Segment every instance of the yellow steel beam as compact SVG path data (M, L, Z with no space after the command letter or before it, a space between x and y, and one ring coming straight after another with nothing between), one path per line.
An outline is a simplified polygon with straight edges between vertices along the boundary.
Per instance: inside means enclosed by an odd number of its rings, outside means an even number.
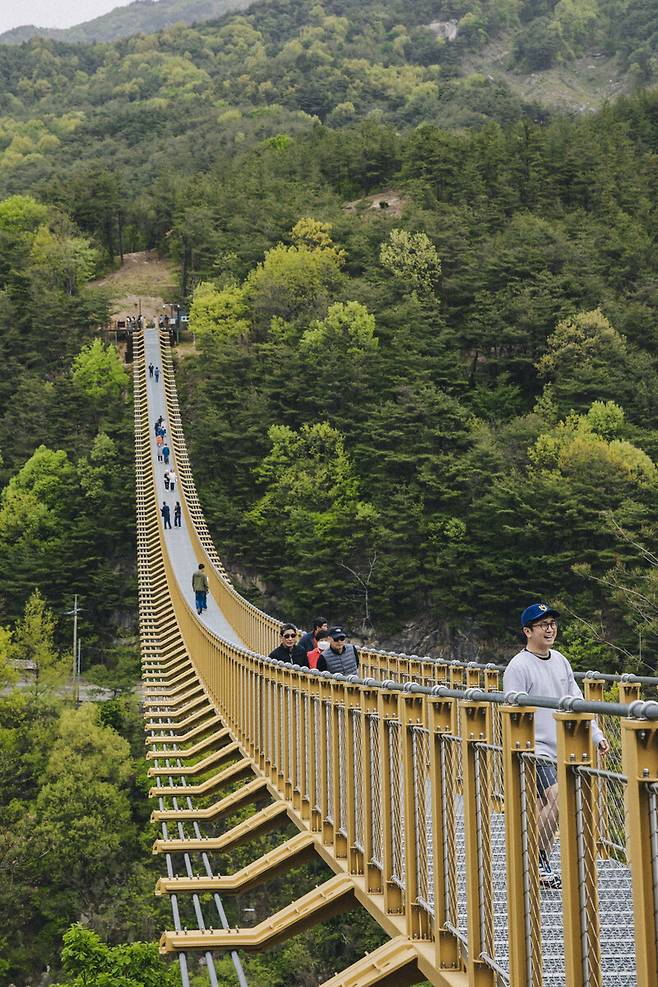
M321 987L387 987L409 987L420 982L424 979L417 966L418 953L412 942L405 936L398 936L386 943L323 983Z
M175 752L169 751L165 753L169 754L173 753L180 758L188 758L198 753L230 735L228 728L223 729L207 736L196 744L187 748L178 747ZM162 757L165 752L152 750L146 753L146 759L152 759ZM160 744L168 742L160 738L156 738L151 742ZM173 738L175 742L178 742L177 738Z
M212 727L222 722L219 716L215 714L206 721L183 734L172 733L156 735L152 734L145 737L145 743L162 743L171 741L179 743L185 743ZM162 729L171 731L171 724L161 724Z
M283 802L273 803L240 823L219 837L186 839L157 839L153 845L153 853L205 851L218 851L245 841L256 835L260 835L277 826L283 816L287 816L288 808L287 804Z
M166 953L196 949L207 950L227 950L240 949L255 951L270 947L349 908L353 902L353 885L350 876L342 875L334 877L256 926L251 928L221 931L215 930L204 931L198 930L183 932L165 932L160 939L160 953Z
M174 719L184 715L192 710L196 709L204 702L210 705L210 702L204 691L195 698L179 706L175 704L167 707L165 703L159 702L154 699L144 698L144 706L154 707L166 707L166 711L165 715ZM147 714L151 717L158 714L151 711Z
M279 871L293 863L298 864L304 857L313 853L317 837L310 833L300 833L231 875L212 877L195 877L161 878L156 885L155 895L169 894L215 892L232 893L246 891L264 880L268 880Z
M255 798L262 792L267 789L267 781L262 778L257 778L207 808L201 808L154 811L151 816L152 822L163 821L206 820L216 818Z
M172 729L178 729L185 728L205 717L210 713L216 713L209 701L206 706L196 711L184 720L179 722L170 722L162 723L157 721L166 716L170 721L173 719L168 713L161 713L153 712L147 713L147 719L145 725L145 730L152 730L172 731ZM209 722L214 722L214 720L209 720Z
M169 775L184 776L192 776L201 774L212 766L222 761L231 753L237 749L237 745L230 744L213 751L209 755L192 765L167 767L163 772L162 767L150 767L147 773L150 778L165 773ZM180 758L186 756L177 751L156 752L154 756L162 758Z
M202 795L207 793L225 782L225 781L233 775L227 773L229 769L236 766L231 764L230 767L219 772L205 781L195 785L179 786L155 786L149 790L149 797L158 797L164 795ZM239 745L235 742L224 748L225 756L228 756L235 751L239 750ZM169 771L168 767L163 767L159 775L167 775Z

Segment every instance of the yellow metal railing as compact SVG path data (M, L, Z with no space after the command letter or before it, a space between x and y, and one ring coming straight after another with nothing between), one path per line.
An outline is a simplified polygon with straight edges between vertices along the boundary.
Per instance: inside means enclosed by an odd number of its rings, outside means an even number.
M143 665L153 681L148 726L159 821L177 826L156 842L155 851L173 859L206 860L199 874L168 875L158 886L178 902L186 895L220 889L227 894L299 860L299 853L315 853L336 876L252 929L231 930L179 923L162 937L162 951L187 954L265 947L358 901L392 938L389 944L328 984L412 983L422 977L439 986L510 984L516 987L603 985L653 987L658 981L658 706L637 702L631 719L626 706L601 703L601 683L586 687L590 701L556 711L559 833L551 861L562 880L562 891L540 886L538 777L544 759L534 752L533 707L504 703L496 670L445 664L445 685L435 682L437 664L418 659L418 675L398 656L368 654L363 664L370 678L350 679L297 669L262 657L278 639L278 623L241 599L222 570L203 521L185 451L168 351L163 356L170 424L185 513L200 553L211 565L211 592L245 643L245 648L220 639L198 620L176 578L158 524L140 538L140 615L143 621ZM208 877L206 862L220 848L285 824L298 831L237 874ZM139 525L156 512L147 463L150 430L143 402L136 417ZM612 770L597 761L590 726L595 713L607 729L619 725L619 753ZM203 826L265 792L270 803L228 831L208 836ZM204 805L189 799L189 772L199 797L215 800ZM168 642L165 648L152 644L158 634Z

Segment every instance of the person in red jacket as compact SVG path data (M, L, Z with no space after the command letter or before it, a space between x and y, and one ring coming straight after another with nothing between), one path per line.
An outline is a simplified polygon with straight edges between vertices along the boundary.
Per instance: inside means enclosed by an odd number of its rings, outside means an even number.
M324 663L318 664L325 650L329 648L329 636L327 631L316 630L316 638L317 642L316 647L307 653L308 664L310 668L319 668L323 671L325 667Z

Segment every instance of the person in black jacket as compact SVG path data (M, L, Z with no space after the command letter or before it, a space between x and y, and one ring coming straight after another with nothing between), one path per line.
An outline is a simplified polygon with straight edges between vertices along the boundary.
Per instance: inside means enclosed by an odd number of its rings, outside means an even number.
M298 665L304 667L308 667L308 662L306 652L296 641L297 637L297 630L295 625L288 623L281 626L281 644L271 652L269 656L270 658Z

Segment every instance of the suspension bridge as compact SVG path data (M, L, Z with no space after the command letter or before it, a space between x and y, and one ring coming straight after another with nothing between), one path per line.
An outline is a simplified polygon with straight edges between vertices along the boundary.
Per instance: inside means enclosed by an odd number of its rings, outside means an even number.
M203 970L209 984L219 985L216 962L229 952L240 984L246 984L239 954L270 947L349 908L364 907L389 937L385 944L325 982L324 987L402 986L427 980L438 987L658 987L658 703L652 701L658 679L590 673L581 676L585 700L503 695L499 667L361 650L360 677L329 676L264 658L279 642L279 622L250 604L233 587L210 537L196 491L183 435L167 333L146 329L136 342L134 368L139 600L147 755L160 834L153 849L164 861L156 892L170 898L172 922L161 938L161 952L177 955L184 987ZM562 890L540 886L537 772L543 759L534 749L533 712L539 706L555 709L558 743L559 833L551 864L561 874ZM243 893L308 860L318 860L331 876L253 926L230 928L225 908L227 896ZM159 510L163 465L157 461L152 424L162 414L166 421L182 510L182 526L164 531ZM220 873L220 865L236 846L262 846L265 833L269 848L232 873ZM210 585L207 613L196 616L190 575L204 561ZM599 758L590 727L595 716L611 744L608 756ZM147 375L149 361L162 368L159 385ZM619 701L602 701L612 687Z

